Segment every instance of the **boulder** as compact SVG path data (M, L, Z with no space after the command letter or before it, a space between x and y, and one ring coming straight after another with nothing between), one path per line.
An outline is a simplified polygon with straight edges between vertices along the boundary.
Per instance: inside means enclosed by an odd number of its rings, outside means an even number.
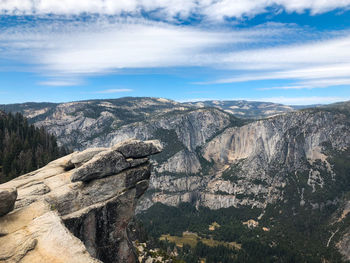
M126 158L142 158L151 155L159 153L162 151L162 147L161 143L157 140L144 141L136 140L132 139L124 142L119 143L112 147L112 149L121 153Z
M122 154L118 152L113 150L108 150L110 151L105 151L100 153L91 159L91 160L84 164L75 171L74 172L71 178L71 182L82 181L86 182L91 180L105 177L119 173L125 169L130 167L130 163L126 161L126 160Z
M155 140L151 141L127 140L127 141L117 144L109 150L104 150L100 148L87 150L73 155L71 162L75 164L79 163L90 158L88 161L76 169L72 175L71 180L73 182L81 181L86 182L96 179L116 174L128 168L137 166L147 162L148 160L148 156L158 153L162 150L162 146L159 141ZM94 157L91 156L95 153Z
M3 188L5 189L0 189L0 216L6 215L14 209L15 202L17 198L17 190L14 188Z

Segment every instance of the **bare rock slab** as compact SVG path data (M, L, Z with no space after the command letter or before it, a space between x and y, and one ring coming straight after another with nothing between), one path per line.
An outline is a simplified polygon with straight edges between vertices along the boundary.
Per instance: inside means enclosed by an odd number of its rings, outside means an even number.
M102 152L94 157L89 161L77 169L73 174L71 178L71 182L84 181L91 181L91 180L105 177L119 173L125 169L130 167L130 164L126 160L122 154L116 151L110 150L108 151Z
M78 167L92 159L95 156L100 152L108 150L108 148L90 148L81 152L75 153L74 153L72 157L71 162L76 167Z

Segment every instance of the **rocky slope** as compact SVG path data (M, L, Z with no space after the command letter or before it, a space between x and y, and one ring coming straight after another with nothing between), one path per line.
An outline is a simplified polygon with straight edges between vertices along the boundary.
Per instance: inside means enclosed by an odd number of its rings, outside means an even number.
M0 199L2 217L0 217L0 262L131 262L136 261L133 251L133 247L128 238L127 227L133 215L137 201L147 188L151 169L148 156L161 151L161 144L156 141L143 142L134 140L121 143L111 148L96 148L74 153L52 162L43 168L0 185Z
M259 102L240 100L223 101L213 100L208 100L210 101L190 102L186 104L192 105L198 107L213 107L217 108L241 118L253 119L257 119L270 117L285 113L291 112L306 107L302 106L289 106L280 104L265 102Z
M18 111L28 118L29 122L33 123L37 126L44 126L50 133L56 135L60 144L68 146L74 150L79 149L85 149L92 146L99 145L107 146L108 145L113 145L112 139L116 136L109 134L118 129L132 123L143 122L150 118L155 118L159 115L163 115L169 112L180 111L184 111L193 108L193 107L183 105L169 100L163 99L135 98L124 98L115 100L97 100L66 103L61 104L41 103L32 103L5 105L0 106L7 111ZM133 127L129 128L133 131Z

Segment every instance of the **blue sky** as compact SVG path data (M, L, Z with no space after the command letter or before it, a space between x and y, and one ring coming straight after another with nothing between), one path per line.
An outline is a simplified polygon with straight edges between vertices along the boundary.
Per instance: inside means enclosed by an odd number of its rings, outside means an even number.
M0 0L0 103L12 103L32 101L62 102L100 98L115 98L127 96L142 96L163 97L180 101L190 101L212 99L242 99L277 102L287 104L311 104L350 100L350 0L329 1L319 0L166 0L159 1L135 0L22 0L18 1Z

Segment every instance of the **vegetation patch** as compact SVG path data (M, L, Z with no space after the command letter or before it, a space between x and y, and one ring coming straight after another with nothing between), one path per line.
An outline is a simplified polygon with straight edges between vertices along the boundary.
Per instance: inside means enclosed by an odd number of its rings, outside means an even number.
M241 160L233 164L227 169L222 173L222 179L230 181L235 183L236 182L239 180L239 176L237 175L241 172L241 168L242 162L245 160Z
M212 239L209 239L201 237L196 233L188 232L183 232L182 236L181 237L177 236L172 236L168 234L164 234L158 239L161 240L166 241L173 242L179 247L183 247L184 244L190 245L193 248L200 242L210 247L214 247L222 245L223 246L230 248L237 249L241 249L241 245L235 242L225 242Z
M164 143L165 143L165 146L162 152L154 156L152 156L152 159L156 160L158 163L162 163L166 161L171 157L181 150L185 149L185 146L180 142L176 133L175 130L169 130L161 128L159 128L153 134L154 138L159 140Z
M291 198L286 202L268 205L263 216L259 217L262 213L262 209L243 208L229 208L213 210L203 207L196 208L189 204L181 204L177 207L170 207L160 204L156 204L148 210L138 216L151 239L155 240L157 245L173 251L175 245L180 259L186 262L197 262L201 259L205 259L205 262L315 262L342 262L341 256L333 246L326 247L327 241L332 233L339 227L342 232L350 220L350 216L346 217L339 226L330 226L329 219L334 212L333 208L330 206L314 210L307 206L300 206L300 196L296 190L296 185L290 184L285 190ZM250 220L258 221L259 225L254 228L249 228L242 223ZM240 250L234 249L226 245L232 242L242 245ZM221 226L209 231L209 226L215 222ZM337 241L338 236L335 236L333 242ZM192 233L183 234L187 231Z
M67 154L68 151L64 148L58 147L56 137L46 132L45 128L38 128L28 124L27 119L23 117L20 113L12 114L6 114L4 113L0 115L0 184L13 179L18 176L40 168L51 161Z

